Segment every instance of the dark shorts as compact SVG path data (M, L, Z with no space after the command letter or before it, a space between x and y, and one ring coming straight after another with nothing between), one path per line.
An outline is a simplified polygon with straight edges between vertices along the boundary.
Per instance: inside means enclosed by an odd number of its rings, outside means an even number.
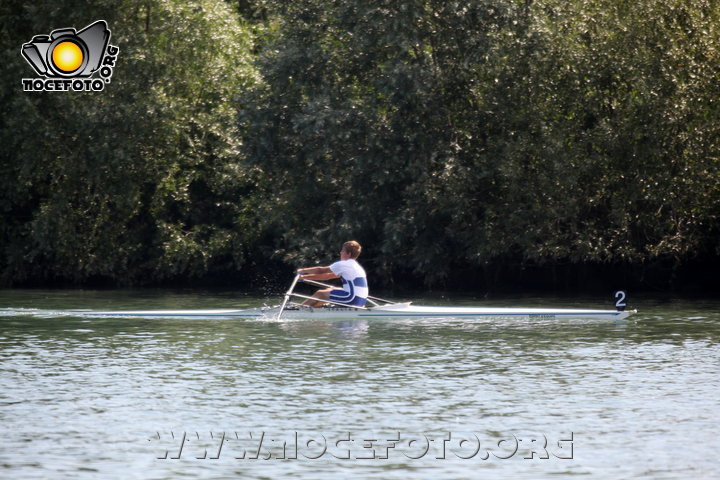
M364 306L366 302L366 298L363 298L356 296L351 292L339 289L335 289L330 292L329 300L333 301L331 302L347 305L357 306L359 307Z

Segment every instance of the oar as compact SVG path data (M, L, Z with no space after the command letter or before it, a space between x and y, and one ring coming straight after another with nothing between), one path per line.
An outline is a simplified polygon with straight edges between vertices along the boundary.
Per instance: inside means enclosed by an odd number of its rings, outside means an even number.
M277 320L280 320L280 318L291 296L296 285L296 284L300 278L301 274L296 274L296 275L290 287L286 293L284 299L284 300L280 308L277 318Z
M312 284L328 288L332 288L334 289L339 287L309 279L302 279L301 281L305 283ZM367 296L368 299L387 303L392 304L397 303L397 302L376 297L372 296Z

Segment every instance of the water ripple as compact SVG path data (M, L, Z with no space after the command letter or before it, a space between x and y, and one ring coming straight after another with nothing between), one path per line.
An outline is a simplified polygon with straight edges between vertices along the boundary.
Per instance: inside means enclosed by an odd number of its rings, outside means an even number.
M84 319L52 316L53 308L12 307L0 310L0 419L7 433L1 442L0 466L11 478L178 478L185 477L308 478L339 478L350 466L354 476L369 478L468 478L480 468L491 477L531 478L572 475L606 478L662 478L709 477L717 471L713 460L720 402L720 307L710 302L706 306L674 304L671 310L659 304L626 323L537 321L517 323L420 320L412 321L289 322ZM351 434L356 441L342 443L355 456L369 453L363 440L401 438L388 459L342 460L332 456L286 460L277 458L296 432L304 439L327 440L330 453L341 454L335 443ZM559 453L558 441L573 436L574 459L526 459L527 445L505 460L511 439L547 439L547 452ZM459 441L479 439L482 447L473 459L463 459ZM226 454L211 462L207 457L217 451L222 432L227 436ZM426 456L413 460L424 437L431 439ZM251 459L262 434L267 440L256 459ZM175 460L183 434L188 439L180 458Z

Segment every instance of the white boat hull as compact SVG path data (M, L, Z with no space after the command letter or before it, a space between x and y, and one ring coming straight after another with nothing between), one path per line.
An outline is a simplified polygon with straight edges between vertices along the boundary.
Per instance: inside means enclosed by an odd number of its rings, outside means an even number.
M544 320L565 319L577 320L588 319L608 319L619 320L627 318L633 311L625 311L580 309L519 308L467 307L450 307L411 305L402 304L400 306L390 305L371 308L365 310L337 307L327 307L312 309L285 310L282 316L286 318L371 318L386 319L409 318L442 318L506 320L529 320L540 319Z
M360 319L441 318L499 320L544 320L567 319L573 320L596 319L622 320L628 317L633 311L598 310L584 309L526 308L466 307L420 306L401 303L362 309L339 307L325 307L319 308L293 307L285 308L282 313L282 318L295 319L320 319L327 320ZM237 310L227 309L205 310L158 310L82 312L82 316L122 318L167 318L218 319L272 319L278 317L279 307L257 310Z

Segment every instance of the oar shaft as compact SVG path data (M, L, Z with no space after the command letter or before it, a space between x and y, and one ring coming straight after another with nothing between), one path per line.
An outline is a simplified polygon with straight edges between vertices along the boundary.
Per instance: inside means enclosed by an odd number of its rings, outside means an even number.
M302 279L301 281L306 283L324 287L329 288L338 288L337 286L309 279ZM393 301L371 296L366 297L371 300L382 301L380 302L391 303L396 303Z
M279 320L290 298L297 283L300 278L300 274L297 274L294 279L285 295L284 300L280 308L277 318Z

